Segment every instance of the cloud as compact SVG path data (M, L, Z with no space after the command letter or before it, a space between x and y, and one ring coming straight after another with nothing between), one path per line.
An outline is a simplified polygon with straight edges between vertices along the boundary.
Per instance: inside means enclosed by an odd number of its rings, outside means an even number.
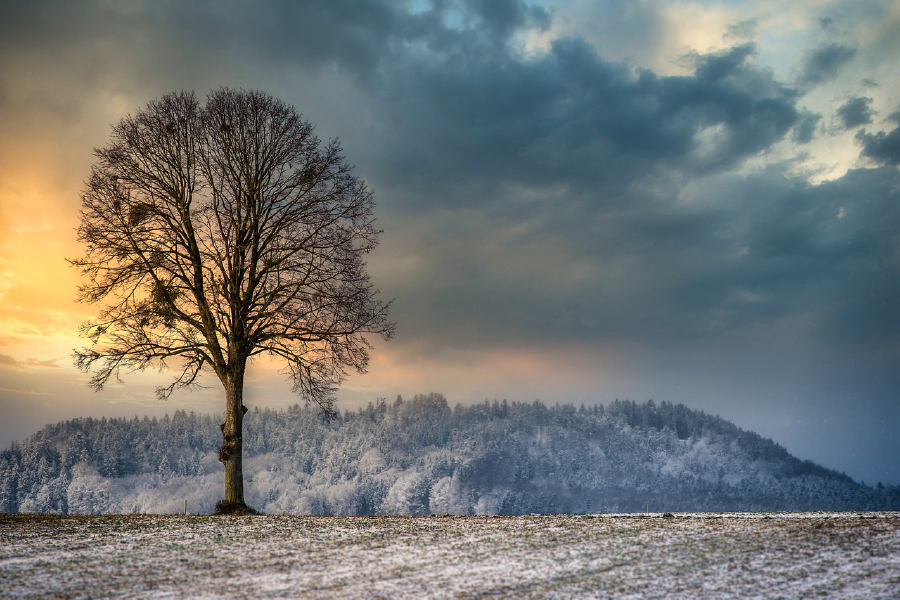
M439 334L439 339L532 339L551 333L575 340L603 336L673 337L710 335L758 320L796 314L835 295L831 274L845 265L856 242L836 242L825 233L842 231L854 241L860 227L853 204L834 197L842 179L821 188L788 173L785 162L755 174L742 171L787 143L810 144L822 117L801 104L803 90L829 81L857 53L853 45L824 44L805 56L797 89L760 64L761 46L745 42L722 50L689 52L682 74L667 75L603 56L579 29L549 39L544 51L523 52L522 36L558 30L559 12L519 0L440 2L413 5L384 1L339 0L304 4L276 3L259 10L177 3L113 5L84 12L51 2L16 9L14 23L0 26L28 56L65 55L64 69L90 89L99 88L157 95L187 81L194 86L282 82L288 77L326 89L340 73L348 111L361 115L346 147L357 147L350 156L377 191L381 221L388 231L381 251L390 258L377 277L388 295L398 297L409 336ZM859 133L864 155L891 165L890 133ZM641 4L629 24L644 33L665 26L659 12ZM758 19L751 16L725 32L734 40L758 36ZM862 197L872 185L891 199L884 171L875 179L856 174ZM864 117L867 107L847 104L838 111L844 125ZM625 16L629 3L609 3L597 9ZM296 82L297 97L313 94Z
M57 111L84 109L78 97L87 93L95 101L117 97L124 101L125 112L165 92L186 88L203 92L221 85L258 85L271 71L286 77L285 69L321 70L336 67L361 78L376 70L393 46L426 34L428 18L410 14L402 3L374 0L335 0L328 2L297 2L278 0L252 9L240 3L178 2L167 0L152 2L72 4L63 0L38 0L4 8L4 18L0 20L0 46L4 73L0 78L0 101L8 103L24 100L51 102L59 105ZM68 86L68 94L46 93L61 83ZM48 69L54 70L54 77L34 76Z
M30 396L53 396L54 394L32 390L26 390L11 388L0 388L0 392L4 392L10 394Z
M896 166L900 165L900 125L889 132L881 131L872 135L865 130L859 131L856 136L857 141L863 145L862 155L871 159L877 163L892 166ZM900 112L891 114L891 118L895 121L900 121Z
M733 24L728 26L725 35L725 39L744 40L750 40L756 37L760 27L759 20L756 18L750 18Z
M468 14L481 22L490 32L492 39L501 41L509 38L515 31L535 23L540 29L546 29L550 24L550 17L546 10L539 6L529 6L521 0L466 0L464 4L468 10Z
M745 327L813 316L817 327L805 333L826 344L895 339L900 333L894 308L900 299L900 267L895 233L900 227L900 176L895 168L852 170L841 178L814 185L797 176L773 169L748 176L722 172L669 196L632 194L629 205L599 213L571 197L558 197L545 209L516 214L517 197L505 195L506 211L477 211L467 219L449 212L433 223L408 216L398 228L420 256L421 264L400 281L385 270L377 274L398 296L397 310L403 317L398 341L430 340L440 348L474 348L500 344L531 348L548 340L584 343L593 340L659 342L713 337Z
M868 97L855 97L844 103L837 111L837 116L843 129L847 130L856 128L862 125L873 123L872 116L876 113L871 107L874 98Z
M0 354L0 366L11 368L21 368L21 363L13 357L4 354Z
M417 202L454 204L483 201L489 190L510 186L566 186L587 192L603 188L602 203L615 202L634 184L652 181L671 169L691 176L731 169L782 139L800 120L795 91L778 82L771 73L752 65L753 45L743 45L716 54L693 54L694 73L684 76L659 76L647 70L635 73L624 64L605 61L583 40L569 38L555 41L546 54L524 59L510 52L489 56L453 53L446 55L407 58L407 63L385 74L380 101L388 117L386 128L392 134L379 149L380 182L417 188Z
M0 354L0 368L7 368L19 370L28 370L35 367L55 368L59 368L58 361L61 359L43 360L31 358L21 361L9 355Z
M797 79L797 86L802 89L810 89L835 78L841 66L853 59L856 55L856 48L835 42L817 48L806 55L801 66L801 72Z
M822 118L822 114L814 113L808 110L801 110L800 115L796 124L793 129L792 136L792 140L799 144L808 144L813 140L818 124Z
M836 32L837 29L835 20L830 17L820 17L816 19L822 29L832 33Z

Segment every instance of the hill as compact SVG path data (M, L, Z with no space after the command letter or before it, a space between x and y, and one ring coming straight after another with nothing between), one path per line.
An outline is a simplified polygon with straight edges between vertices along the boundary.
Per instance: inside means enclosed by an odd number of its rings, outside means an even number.
M440 394L432 394L388 403L384 400L326 422L314 410L296 405L286 410L253 409L245 418L245 492L248 503L267 513L338 514L500 514L666 511L847 510L895 510L900 508L900 486L863 486L847 476L790 455L782 446L718 417L670 403L620 401L592 408L499 401L452 408ZM51 425L0 453L0 512L86 513L182 512L185 500L191 512L211 512L222 491L222 468L215 455L221 438L218 417L179 411L162 419L78 419Z

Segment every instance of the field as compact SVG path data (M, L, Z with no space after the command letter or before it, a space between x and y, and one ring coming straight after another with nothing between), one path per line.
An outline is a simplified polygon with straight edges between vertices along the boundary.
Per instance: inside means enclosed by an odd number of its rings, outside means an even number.
M0 514L0 588L6 598L76 597L341 597L516 597L836 597L887 598L900 596L900 513L697 513L668 515L571 515L476 517L351 517L68 516Z

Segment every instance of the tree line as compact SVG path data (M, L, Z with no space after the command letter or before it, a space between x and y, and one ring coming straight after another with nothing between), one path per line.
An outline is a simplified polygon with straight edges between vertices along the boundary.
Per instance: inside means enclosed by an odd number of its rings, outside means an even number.
M586 406L498 401L453 407L438 393L391 401L381 399L358 411L345 411L328 420L311 407L296 405L287 409L254 409L246 414L244 437L247 496L251 504L270 514L507 514L575 512L683 511L764 510L883 510L900 508L900 486L862 485L847 476L790 455L782 446L718 417L677 404L618 400L607 405ZM0 453L0 512L180 512L186 500L192 512L211 512L219 495L221 466L217 458L220 416L176 411L170 418L78 419L51 425Z

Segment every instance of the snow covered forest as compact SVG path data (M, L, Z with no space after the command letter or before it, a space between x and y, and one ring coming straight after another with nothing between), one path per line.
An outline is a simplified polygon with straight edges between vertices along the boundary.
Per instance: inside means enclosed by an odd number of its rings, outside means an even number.
M440 393L375 403L327 422L313 409L296 405L286 410L253 409L244 421L245 493L249 504L269 514L499 514L668 511L845 510L900 510L900 487L859 484L847 476L790 455L783 447L722 419L672 403L618 401L592 408L497 401L452 408ZM210 513L222 495L223 469L217 458L221 417L179 411L162 419L78 419L49 426L0 453L0 512L109 513L177 513L187 504L190 513Z

